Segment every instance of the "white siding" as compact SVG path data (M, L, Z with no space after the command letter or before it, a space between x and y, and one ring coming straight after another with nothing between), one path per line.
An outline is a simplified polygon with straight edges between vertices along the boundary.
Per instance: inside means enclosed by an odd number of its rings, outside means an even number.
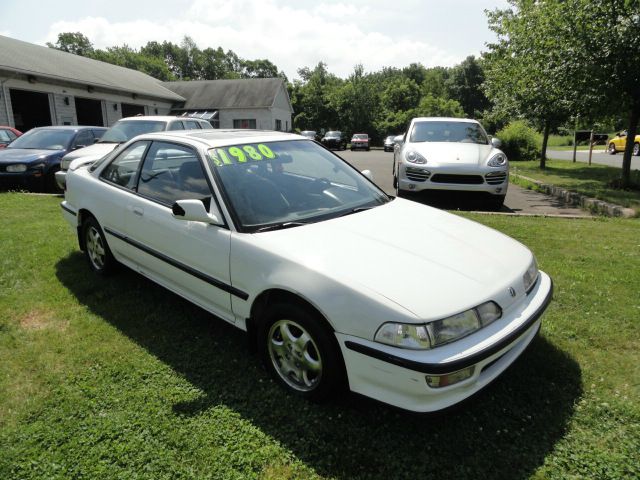
M44 79L34 84L22 79L9 79L4 82L0 100L0 124L13 126L13 118L9 90L13 88L49 94L50 106L53 125L61 125L69 118L73 118L73 124L77 124L74 98L77 97L101 100L103 108L103 118L106 126L110 126L122 117L121 102L145 106L145 112L150 115L155 115L155 109L159 110L157 115L167 115L171 109L172 102L164 100L155 100L143 98L132 99L131 95L100 92L88 92L86 88L82 88L72 85L62 85L46 83ZM66 97L70 101L68 106L65 102ZM114 110L113 104L117 104L117 110ZM9 108L9 113L6 107L7 103Z

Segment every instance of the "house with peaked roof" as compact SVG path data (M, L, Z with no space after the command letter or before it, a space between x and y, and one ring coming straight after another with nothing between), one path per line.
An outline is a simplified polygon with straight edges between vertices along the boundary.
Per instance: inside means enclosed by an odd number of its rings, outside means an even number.
M184 98L163 86L157 79L138 71L6 37L0 35L0 125L9 125L24 131L36 126L53 125L86 125L109 126L122 117L140 114L147 115L165 115L170 112L174 104L184 102Z
M164 82L163 86L184 98L184 103L175 105L171 113L179 115L195 116L209 120L215 128L246 128L285 131L292 131L292 106L283 78L256 78L254 79L210 80Z

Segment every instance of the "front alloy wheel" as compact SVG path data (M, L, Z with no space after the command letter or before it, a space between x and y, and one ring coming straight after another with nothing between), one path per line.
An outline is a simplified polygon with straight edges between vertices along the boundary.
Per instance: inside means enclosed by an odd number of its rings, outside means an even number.
M317 346L310 334L300 325L294 321L282 319L275 322L270 329L268 339L268 345L269 357L276 372L287 385L295 390L306 392L312 391L322 379L322 360Z
M259 321L258 334L258 344L263 363L274 379L291 392L314 401L322 401L327 399L337 390L344 386L345 378L344 365L335 334L317 311L293 300L291 303L278 302L270 306Z

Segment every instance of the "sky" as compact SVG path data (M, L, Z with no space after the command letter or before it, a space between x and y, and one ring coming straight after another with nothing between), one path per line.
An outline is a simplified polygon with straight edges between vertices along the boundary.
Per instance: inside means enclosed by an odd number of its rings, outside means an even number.
M42 45L48 42L55 43L60 32L80 32L87 36L96 48L127 45L136 49L152 40L179 43L188 34L201 49L222 47L225 51L230 49L243 59L269 59L292 80L298 77L296 70L304 66L312 68L321 61L326 63L329 71L343 78L348 77L356 64L363 64L365 71L376 71L385 66L402 67L418 62L427 67L456 65L469 55L478 56L495 37L487 26L486 10L508 7L507 0L320 0L316 1L296 0L105 0L2 0L0 20L0 35Z

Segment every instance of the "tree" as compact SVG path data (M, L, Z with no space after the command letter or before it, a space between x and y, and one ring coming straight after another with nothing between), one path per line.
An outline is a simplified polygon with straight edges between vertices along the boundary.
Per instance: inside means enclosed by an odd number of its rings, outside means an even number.
M568 119L574 106L571 102L572 98L566 86L572 80L563 76L563 64L567 59L568 54L554 32L559 19L555 10L558 2L522 0L509 0L513 8L489 12L489 26L497 35L497 43L489 44L489 51L484 55L485 75L485 87L488 97L494 104L496 109L506 115L526 118L543 129L543 144L540 157L540 168L546 168L546 147L551 129L557 127Z
M50 48L56 49L81 56L92 57L94 52L93 44L90 41L86 36L79 32L66 32L64 33L59 33L57 42L53 44L47 41L46 45Z
M482 86L485 78L483 69L480 62L478 62L474 56L468 56L465 60L458 65L452 68L445 83L449 98L457 100L459 102L467 116L475 118L479 117L485 109L489 107L490 103L484 93Z

